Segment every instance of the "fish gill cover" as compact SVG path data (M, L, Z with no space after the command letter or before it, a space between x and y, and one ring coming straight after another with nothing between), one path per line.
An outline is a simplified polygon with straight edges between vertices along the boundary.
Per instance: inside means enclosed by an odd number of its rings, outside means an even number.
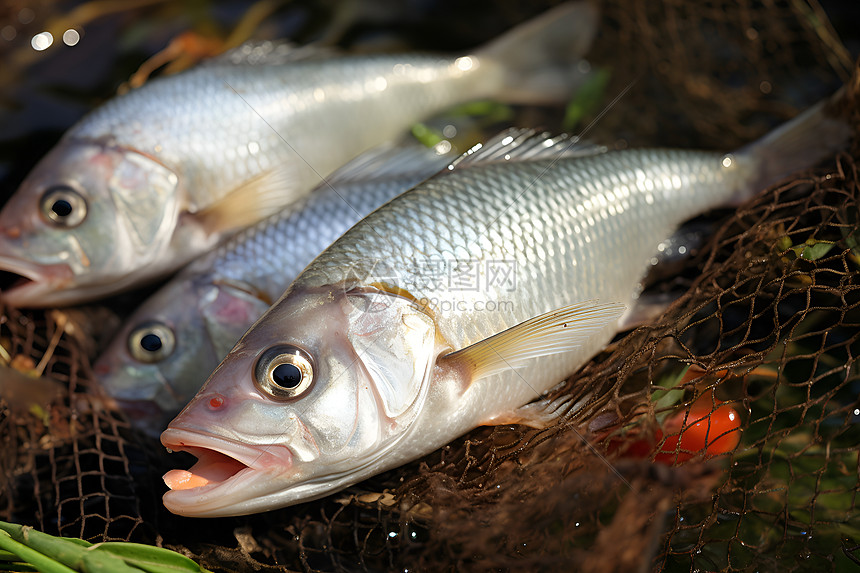
M159 443L138 434L99 395L89 366L109 320L83 320L76 310L32 312L3 308L0 325L3 362L0 422L0 518L54 533L93 540L133 540L173 547L218 571L504 570L663 571L724 570L836 571L860 564L860 447L860 375L860 213L856 148L763 193L734 211L715 214L711 238L670 278L656 278L651 292L683 292L660 318L621 336L555 393L594 396L576 415L542 431L513 425L478 429L424 458L317 501L255 516L193 521L168 514L159 503L166 455ZM609 81L572 101L568 117L581 113L586 125L615 95L630 87L588 133L594 140L613 145L736 148L847 82L849 105L841 111L858 126L857 85L849 53L857 54L856 10L851 3L827 3L833 24L817 2L606 0L599 39L589 60L609 73ZM429 23L468 46L542 10L536 5L509 1L476 16L475 7L440 1L421 5L423 20L398 11L379 21L371 10L337 37L344 46L376 34L421 48L457 49L427 37ZM338 11L298 2L276 12L311 35L325 21L338 30ZM122 20L126 34L177 17L177 12L156 3ZM514 109L517 121L561 128L562 113ZM128 313L131 299L119 299L107 307L89 307L89 317ZM20 159L20 150L6 143L3 155ZM705 427L705 442L687 438ZM396 31L407 28L416 34L406 40ZM853 45L847 51L833 26Z

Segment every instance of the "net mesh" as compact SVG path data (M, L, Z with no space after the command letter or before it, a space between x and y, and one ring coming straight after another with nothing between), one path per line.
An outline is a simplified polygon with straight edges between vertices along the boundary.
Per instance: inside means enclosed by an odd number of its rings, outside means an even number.
M92 331L74 312L1 310L0 341L7 356L0 407L0 519L33 525L48 532L94 540L134 540L176 548L216 571L486 570L490 568L526 570L747 570L826 571L860 563L860 519L856 508L860 476L860 383L855 362L860 352L860 234L856 148L763 194L718 220L709 240L677 273L652 285L653 291L682 293L658 319L620 337L554 393L589 398L584 408L544 431L517 426L481 427L429 456L321 500L246 518L195 520L169 515L160 505L161 472L183 464L176 454L169 458L157 442L140 435L100 396L88 365L94 350ZM835 87L834 77L849 80L853 66L816 1L712 0L705 2L613 0L602 3L604 18L593 61L613 69L607 93L625 95L589 130L595 139L626 145L669 145L731 149L752 139ZM676 436L694 424L691 407L706 403L704 422L712 433L733 433L718 426L717 413L731 407L741 419L739 447L705 459ZM28 399L19 371L47 387L51 401ZM507 2L499 12L513 23L538 10ZM856 84L849 82L849 101L856 101ZM672 466L659 456L689 461ZM520 120L534 120L525 109Z

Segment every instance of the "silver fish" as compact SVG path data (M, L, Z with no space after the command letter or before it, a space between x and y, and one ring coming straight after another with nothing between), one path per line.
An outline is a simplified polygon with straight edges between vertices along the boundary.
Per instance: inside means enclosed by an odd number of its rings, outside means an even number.
M631 306L656 245L686 219L712 207L744 198L792 171L814 163L845 145L850 131L844 123L828 118L821 104L764 139L733 154L664 150L629 150L559 158L567 143L512 133L506 140L512 148L491 150L413 188L366 217L321 254L242 338L199 392L162 435L161 442L171 450L186 450L200 459L190 470L171 470L163 478L170 489L162 499L169 511L186 516L221 516L259 512L321 497L432 451L477 426L519 422L543 427L578 405L534 400L573 372L612 338L623 312ZM540 148L544 143L551 154L519 160L515 147ZM446 273L429 272L428 264L446 262Z
M577 67L596 30L596 10L585 2L558 7L518 27L478 51L456 58L415 55L320 57L299 49L294 55L248 47L178 75L155 80L96 109L67 132L60 142L36 167L0 213L0 270L18 274L21 279L2 294L11 305L46 306L70 304L105 296L167 274L218 243L229 234L264 218L309 191L320 179L360 153L392 139L415 121L458 103L483 98L533 103L562 101L582 77Z
M411 142L403 146L384 146L366 153L337 171L308 197L240 233L184 269L148 299L126 320L113 341L94 364L94 371L103 388L116 400L139 428L157 435L199 389L208 376L248 328L284 291L298 274L318 254L360 219L385 202L444 168L454 158Z

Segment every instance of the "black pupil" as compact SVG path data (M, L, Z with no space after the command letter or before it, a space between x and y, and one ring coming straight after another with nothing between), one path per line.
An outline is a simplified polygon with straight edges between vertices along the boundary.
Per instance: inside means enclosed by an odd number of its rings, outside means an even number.
M162 342L159 336L155 334L150 333L142 337L140 341L140 346L145 350L149 352L154 352L162 348Z
M56 215L61 217L65 217L71 214L72 210L72 205L68 200L64 199L57 199L53 204L51 209Z
M302 382L302 374L300 369L293 364L285 363L277 366L272 372L272 378L274 383L283 388L288 389L294 389Z

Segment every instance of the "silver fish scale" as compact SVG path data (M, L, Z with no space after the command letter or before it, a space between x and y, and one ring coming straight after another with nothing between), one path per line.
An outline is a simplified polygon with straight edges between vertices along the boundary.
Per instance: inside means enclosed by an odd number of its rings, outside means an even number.
M366 283L395 283L429 306L444 337L456 348L462 348L532 317L583 300L630 303L655 247L683 221L710 207L723 203L745 183L742 169L722 167L720 154L703 152L630 150L580 158L487 164L465 168L425 182L368 216L316 259L295 281L295 288L335 284L347 278ZM488 264L514 268L514 284L495 281ZM457 261L477 266L466 285L456 280L464 267L452 270ZM447 265L443 273L427 272L433 259Z
M413 174L359 183L336 184L333 189L328 187L316 191L308 198L291 205L283 211L240 233L189 268L190 273L205 272L206 276L251 284L265 293L273 300L280 296L287 286L324 247L331 244L346 230L359 221L361 217L438 170L446 163L446 158L441 157L416 166Z
M297 161L306 178L317 177L304 165L305 161L323 176L360 152L392 138L413 121L460 102L490 95L500 86L501 76L498 67L487 64L467 73L456 68L452 61L430 56L362 56L294 62L284 66L266 65L209 64L176 76L154 80L143 87L109 101L82 120L65 135L70 139L104 139L153 155L179 175L192 199L192 209L207 206L254 175L289 161ZM332 137L339 143L336 154L331 148ZM363 101L359 112L355 102ZM293 149L302 157L296 159Z

